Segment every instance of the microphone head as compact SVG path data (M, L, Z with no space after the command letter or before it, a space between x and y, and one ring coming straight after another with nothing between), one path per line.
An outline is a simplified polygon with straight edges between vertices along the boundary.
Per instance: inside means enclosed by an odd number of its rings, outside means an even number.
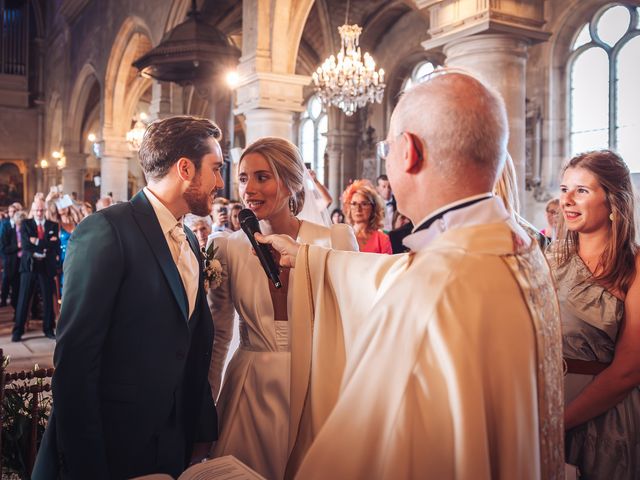
M247 232L251 232L249 236L253 237L253 233L260 230L258 220L253 211L247 208L241 210L238 214L238 219L241 227L243 231Z
M247 208L243 208L238 214L238 219L240 223L241 223L245 221L249 218L251 217L256 218L256 217L253 211Z

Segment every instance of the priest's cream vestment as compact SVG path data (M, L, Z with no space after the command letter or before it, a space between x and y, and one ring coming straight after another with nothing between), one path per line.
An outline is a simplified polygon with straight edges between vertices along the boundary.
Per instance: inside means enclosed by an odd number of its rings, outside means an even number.
M395 479L422 478L445 479L563 479L562 374L559 312L549 269L541 251L511 219L499 198L491 197L468 206L443 213L431 226L405 239L412 253L392 256L331 251L320 247L302 246L296 261L294 290L300 312L291 324L292 352L290 458L286 476L302 479Z

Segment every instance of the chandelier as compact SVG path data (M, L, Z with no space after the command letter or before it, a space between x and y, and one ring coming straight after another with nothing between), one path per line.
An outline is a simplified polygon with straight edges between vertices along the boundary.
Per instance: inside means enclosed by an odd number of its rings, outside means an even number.
M384 78L384 71L381 67L377 72L375 61L367 51L362 57L358 39L363 29L357 25L350 25L346 23L338 28L341 39L341 49L336 56L332 55L314 72L312 76L317 94L325 105L333 105L343 110L347 116L351 116L359 108L364 107L367 103L382 102L385 87Z
M133 128L126 133L126 140L131 151L135 151L137 152L140 148L143 137L147 127L146 120L147 122L148 116L142 111L135 120Z

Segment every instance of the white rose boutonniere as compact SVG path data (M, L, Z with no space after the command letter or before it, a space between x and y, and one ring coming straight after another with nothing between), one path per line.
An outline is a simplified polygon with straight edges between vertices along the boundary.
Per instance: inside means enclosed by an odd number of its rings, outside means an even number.
M206 292L211 288L218 288L222 282L222 266L219 260L214 258L217 249L214 245L213 240L207 248L203 247L202 252L204 259L204 287Z

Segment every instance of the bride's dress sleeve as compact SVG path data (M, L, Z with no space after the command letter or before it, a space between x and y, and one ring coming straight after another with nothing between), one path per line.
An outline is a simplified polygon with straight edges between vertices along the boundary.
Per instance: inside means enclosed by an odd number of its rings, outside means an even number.
M211 362L209 373L209 380L214 400L217 399L221 385L222 372L233 333L234 305L230 286L229 243L226 237L219 236L213 241L217 249L214 258L220 261L222 268L222 283L216 288L212 284L208 293L208 302L211 312L215 329Z

